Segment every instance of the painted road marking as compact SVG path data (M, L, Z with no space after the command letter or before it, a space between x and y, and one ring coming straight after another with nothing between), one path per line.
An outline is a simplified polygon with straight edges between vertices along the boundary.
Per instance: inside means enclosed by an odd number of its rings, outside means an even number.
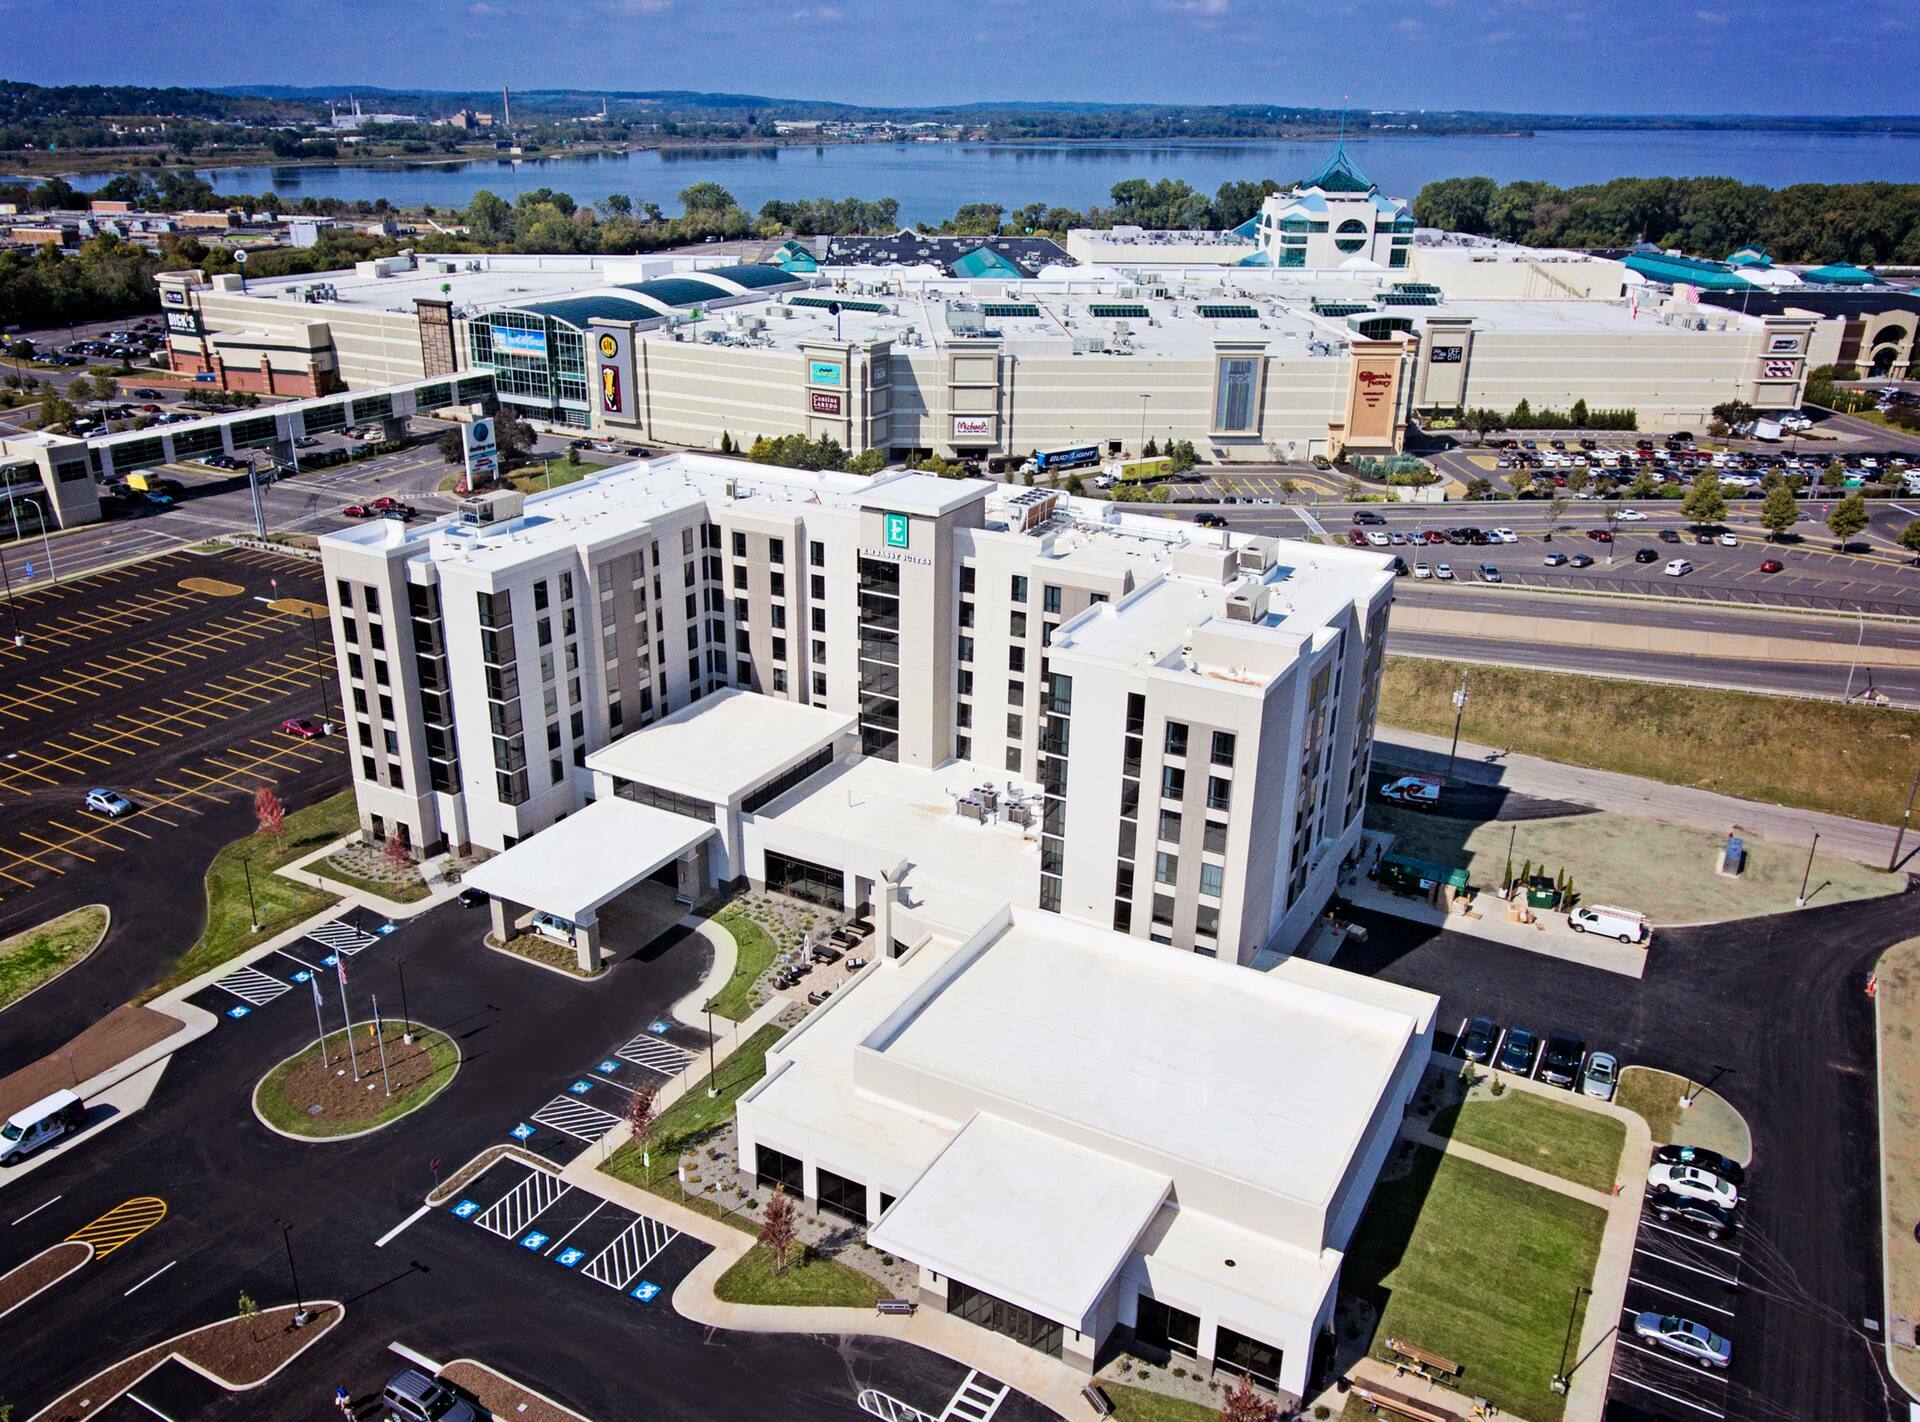
M1635 1276L1629 1278L1629 1284L1665 1294L1694 1306L1711 1310L1730 1317L1736 1316L1734 1310L1698 1299L1678 1291L1652 1282L1642 1277ZM1623 1307L1623 1315L1636 1316L1641 1311Z
M1724 1418L1725 1414L1618 1372L1611 1373L1613 1379L1655 1394L1668 1400L1697 1410L1717 1419Z
M417 1209L375 1242L375 1248L383 1247L427 1213L431 1207L424 1205ZM462 1205L470 1205L472 1202L463 1201Z
M619 1123L616 1116L563 1095L556 1097L531 1116L533 1121L590 1144L597 1141Z
M651 1302L660 1292L660 1287L650 1282L643 1282L630 1291L630 1296L643 1303Z
M690 1052L671 1043L662 1041L651 1035L644 1033L635 1037L616 1052L616 1056L633 1064L669 1077L678 1075L686 1067L692 1056Z
M124 1298L132 1293L171 1269L178 1260L171 1261L122 1293Z
M571 1235L593 1218L605 1205L607 1201L601 1200L595 1204L594 1208L557 1240L553 1249L557 1250L564 1246ZM574 1250L569 1252L578 1255L581 1251ZM549 1254L554 1253L550 1249Z
M1731 1288L1739 1288L1739 1283L1737 1279L1686 1262L1636 1245L1633 1252L1658 1261L1717 1281Z
M520 1242L523 1247L532 1252L538 1252L545 1244L549 1236L540 1232L530 1232Z
M165 1422L177 1422L174 1418L132 1392L128 1391L124 1394L126 1398Z
M12 1221L12 1225L16 1226L29 1218L62 1199L64 1195L57 1195Z
M576 1248L568 1248L554 1257L563 1267L572 1268L576 1267L583 1256L583 1251Z
M336 920L313 929L306 935L336 955L343 953L350 957L378 943L379 937L342 920Z
M264 973L250 966L242 967L216 981L216 985L253 1006L263 1006L292 989L288 982Z
M105 1258L160 1222L168 1212L165 1201L157 1197L135 1197L124 1202L67 1237L67 1241L89 1243L94 1246L96 1259Z
M589 1262L583 1272L608 1286L624 1291L651 1261L678 1236L678 1232L644 1216L640 1216Z
M462 1199L450 1210L457 1218L468 1219L477 1212L479 1207L476 1201L468 1199Z
M535 1169L475 1221L482 1227L504 1238L516 1239L532 1220L570 1192L571 1187L565 1186L555 1176Z

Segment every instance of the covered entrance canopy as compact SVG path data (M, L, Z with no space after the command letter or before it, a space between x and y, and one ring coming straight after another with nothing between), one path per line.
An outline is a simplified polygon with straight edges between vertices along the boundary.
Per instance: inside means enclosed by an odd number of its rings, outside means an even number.
M624 799L608 798L596 802L466 873L464 882L492 897L495 934L503 940L512 936L514 922L524 908L541 911L575 925L575 945L583 968L598 966L598 909L690 851L716 833L713 824Z

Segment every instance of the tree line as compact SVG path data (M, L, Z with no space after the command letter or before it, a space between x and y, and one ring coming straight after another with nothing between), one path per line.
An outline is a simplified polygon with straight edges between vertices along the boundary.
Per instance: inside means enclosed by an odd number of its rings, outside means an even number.
M1536 246L1617 249L1642 241L1718 259L1749 243L1760 243L1777 262L1920 263L1920 183L1800 184L1778 189L1721 178L1627 178L1569 188L1533 181L1498 184L1487 176L1444 179L1423 185L1413 203L1418 224Z

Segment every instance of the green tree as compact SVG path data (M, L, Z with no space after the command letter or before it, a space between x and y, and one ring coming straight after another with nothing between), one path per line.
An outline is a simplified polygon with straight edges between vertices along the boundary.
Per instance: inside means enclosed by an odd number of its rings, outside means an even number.
M1194 468L1199 461L1194 445L1189 440L1181 440L1170 445L1168 452L1172 472L1176 474L1186 473Z
M1718 524L1725 516L1727 504L1718 475L1708 470L1697 476L1682 501L1682 512L1697 525Z
M41 396L37 424L39 428L47 429L68 424L77 418L78 413L72 402L50 389Z
M1467 499L1486 499L1491 492L1491 484L1485 477L1476 475L1468 479L1465 484L1466 495Z
M436 451L443 462L455 465L464 464L464 444L461 432L457 429L451 429L442 433L436 440Z
M1902 529L1898 540L1901 546L1911 552L1920 553L1920 518L1908 522Z
M1576 429L1586 428L1589 420L1589 410L1585 398L1577 398L1570 412L1570 422L1572 427Z
M869 448L850 458L847 463L847 472L864 475L876 474L885 467L886 460L883 451L877 448Z
M1635 474L1626 491L1628 497L1636 499L1644 499L1652 497L1656 492L1658 485L1650 468L1643 465Z
M736 201L728 191L716 183L709 181L693 183L679 193L679 199L688 214L718 214L737 207Z
M1827 517L1827 527L1839 543L1843 545L1868 527L1870 519L1864 495L1857 491L1834 504Z
M1799 517L1798 505L1792 490L1781 480L1768 490L1762 505L1759 517L1762 526L1767 529L1770 540L1775 539L1792 530Z
M536 440L536 431L510 407L503 405L495 418L495 438L503 469L515 459L523 458L531 452Z

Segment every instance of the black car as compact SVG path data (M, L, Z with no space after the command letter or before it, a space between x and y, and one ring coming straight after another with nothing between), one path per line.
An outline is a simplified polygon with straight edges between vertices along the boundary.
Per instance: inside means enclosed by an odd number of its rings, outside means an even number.
M1496 1064L1500 1069L1526 1076L1531 1074L1538 1040L1529 1030L1516 1027L1509 1030L1498 1057Z
M1683 1165L1707 1171L1738 1187L1745 1183L1744 1168L1736 1162L1718 1153L1698 1147L1686 1145L1662 1145L1653 1152L1654 1164Z
M1656 550L1649 548L1641 548L1635 552L1635 562L1639 564L1649 564L1659 560L1660 555Z
M489 896L478 888L472 887L463 887L456 897L456 901L460 906L469 908L483 906L489 902Z
M1203 512L1195 515L1195 523L1203 527L1224 528L1228 526L1225 518L1219 514L1207 512Z
M1355 511L1352 517L1352 522L1357 525L1383 525L1387 522L1382 515L1376 512L1365 510Z
M1488 1061L1498 1037L1498 1025L1489 1017L1482 1015L1474 1017L1461 1038L1460 1049L1463 1057L1470 1062L1483 1063Z
M1584 1055L1584 1043L1572 1033L1562 1030L1554 1030L1547 1038L1538 1075L1539 1080L1558 1086L1572 1087L1578 1078Z
M1681 1195L1657 1186L1647 1191L1644 1208L1662 1222L1681 1224L1711 1239L1717 1239L1734 1234L1740 1228L1733 1212L1722 1205Z
M1664 529L1658 534L1660 541L1671 544L1677 544L1682 541L1680 533L1673 529Z

